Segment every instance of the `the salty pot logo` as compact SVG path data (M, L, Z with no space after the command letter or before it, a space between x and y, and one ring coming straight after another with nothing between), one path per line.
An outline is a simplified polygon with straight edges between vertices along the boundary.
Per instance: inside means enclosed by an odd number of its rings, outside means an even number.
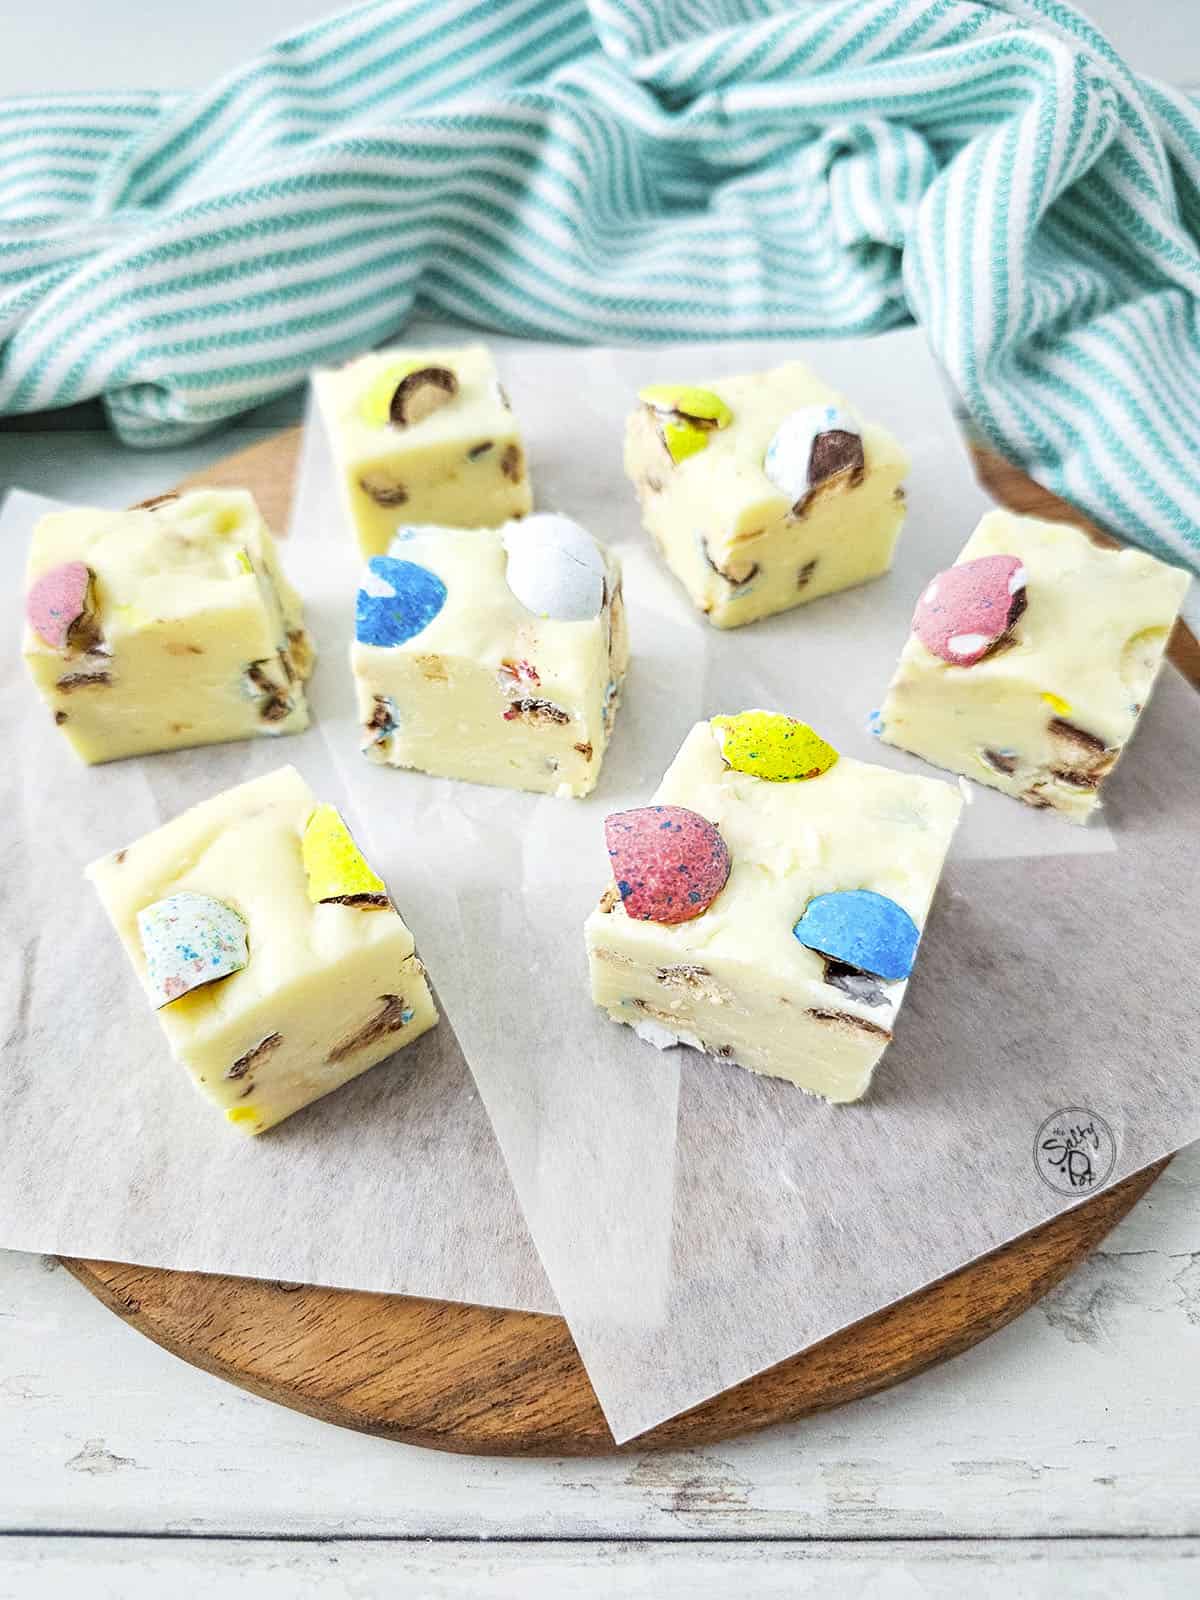
M1077 1196L1097 1191L1108 1182L1116 1162L1116 1141L1110 1126L1096 1113L1082 1107L1067 1107L1056 1112L1046 1119L1039 1128L1034 1143L1034 1165L1039 1176L1056 1194Z

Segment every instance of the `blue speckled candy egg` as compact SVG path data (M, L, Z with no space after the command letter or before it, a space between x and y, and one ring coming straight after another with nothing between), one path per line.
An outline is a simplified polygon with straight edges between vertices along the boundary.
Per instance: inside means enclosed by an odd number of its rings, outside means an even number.
M886 981L895 981L909 977L921 933L912 918L895 901L874 891L859 889L821 894L811 900L792 931L799 942L815 952Z
M447 600L446 585L434 572L417 563L388 556L371 557L357 595L355 632L359 643L385 647L398 646L420 633L436 618Z

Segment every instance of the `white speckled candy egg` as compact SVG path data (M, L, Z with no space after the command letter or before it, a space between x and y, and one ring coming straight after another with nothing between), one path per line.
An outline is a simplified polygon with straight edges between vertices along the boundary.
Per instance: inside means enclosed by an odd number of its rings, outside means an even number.
M515 596L527 610L540 617L574 621L594 620L604 604L606 572L604 558L593 537L570 518L554 513L539 513L507 525L502 538L507 555L507 583Z
M789 413L780 424L767 450L763 464L764 475L793 502L801 502L816 485L812 469L814 445L819 437L829 434L845 434L848 439L860 436L861 430L856 418L846 409L835 404L817 404L804 407Z

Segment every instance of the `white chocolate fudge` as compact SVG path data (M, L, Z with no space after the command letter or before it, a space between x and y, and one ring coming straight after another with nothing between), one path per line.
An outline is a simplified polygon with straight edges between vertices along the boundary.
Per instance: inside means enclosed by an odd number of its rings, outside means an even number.
M84 762L96 763L158 751L300 731L309 724L303 684L311 672L313 651L302 621L301 602L281 571L276 546L249 492L202 490L161 499L127 512L81 509L45 516L35 527L27 565L24 652L29 672L55 720Z
M693 726L649 806L608 817L606 831L613 881L585 925L593 999L613 1017L661 1048L680 1042L839 1103L861 1099L893 1032L920 936L963 801L954 786L841 757L804 723L758 710Z
M909 460L897 441L882 428L860 422L845 400L797 361L760 373L714 380L703 387L653 385L642 390L626 430L625 469L639 494L643 523L694 604L717 627L735 627L868 580L888 571L905 515L903 483Z
M352 661L366 756L378 763L413 768L435 775L565 796L583 796L595 786L612 729L629 655L619 563L580 527L561 515L538 514L500 529L409 528L398 533L387 556L371 558L358 594Z
M285 767L200 803L133 844L95 862L87 869L152 1005L156 1007L173 1053L200 1089L242 1133L258 1134L370 1068L436 1024L437 1016L411 934L332 806L319 806L295 768Z
M487 348L476 345L452 350L386 350L369 353L343 367L316 374L314 388L326 422L348 515L364 556L382 555L401 524L424 523L458 527L497 526L530 510L532 498L524 450L511 408Z
M1098 806L1102 786L1132 734L1161 665L1170 632L1189 583L1188 575L1140 551L1103 549L1073 526L993 510L983 518L951 568L931 579L918 602L913 625L879 715L876 730L884 741L1042 808L1051 808L1082 824Z

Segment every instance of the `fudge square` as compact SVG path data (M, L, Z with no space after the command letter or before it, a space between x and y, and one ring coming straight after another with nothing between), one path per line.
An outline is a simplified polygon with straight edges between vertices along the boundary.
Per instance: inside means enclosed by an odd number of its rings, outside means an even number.
M469 527L497 526L530 510L532 501L523 445L507 398L487 348L477 345L451 350L388 350L371 352L341 368L316 374L313 385L326 422L348 515L364 556L383 554L399 525L419 523Z
M161 1022L173 1052L198 1087L240 1131L256 1135L365 1071L418 1037L439 1020L411 934L332 805L319 805L299 773L289 765L202 802L129 846L91 864L87 871Z
M880 427L861 423L846 401L797 361L760 373L721 379L700 388L669 384L645 387L626 429L625 470L637 488L644 524L694 604L717 627L735 627L876 577L888 570L905 515L904 477L910 462L897 441Z
M29 672L60 729L85 762L96 763L163 750L300 731L309 724L303 684L311 672L313 650L303 625L300 599L282 574L274 542L249 492L204 490L163 498L126 512L78 509L42 517L33 533L26 577L24 654Z
M561 515L541 513L499 529L407 528L398 533L387 556L371 558L358 595L352 660L366 755L375 762L460 779L565 796L582 796L594 788L612 730L629 654L619 564L582 527Z
M605 823L613 880L585 925L593 999L660 1049L680 1042L837 1102L859 1100L892 1036L920 936L963 802L955 786L844 758L804 724L777 713L751 711L699 723L690 731L649 806L614 814Z
M951 568L931 579L917 604L913 625L879 715L877 731L884 741L1042 808L1054 808L1076 823L1084 823L1099 804L1101 787L1133 732L1161 665L1168 636L1187 589L1188 575L1140 551L1101 548L1072 526L997 511L985 515Z

